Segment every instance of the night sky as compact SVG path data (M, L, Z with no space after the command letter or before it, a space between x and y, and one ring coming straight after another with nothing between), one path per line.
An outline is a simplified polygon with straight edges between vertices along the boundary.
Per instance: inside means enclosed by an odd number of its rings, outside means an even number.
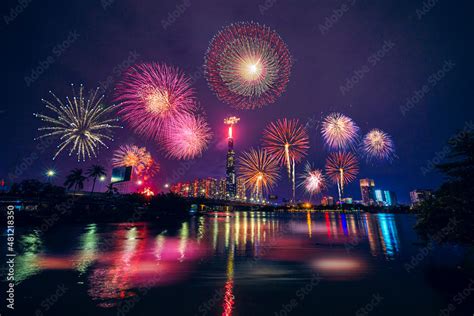
M262 130L268 122L285 117L315 122L310 129L311 149L307 159L322 168L328 152L323 145L317 121L330 111L339 111L352 117L365 133L372 128L379 128L394 136L398 158L392 164L372 165L362 162L359 177L375 178L376 186L395 191L401 202L407 202L409 191L416 188L436 188L443 179L437 172L424 170L435 157L442 156L448 139L464 128L473 128L474 111L470 102L472 75L468 70L471 56L473 20L468 2L430 1L434 6L423 11L423 0L398 1L286 1L278 0L186 1L116 0L74 1L25 1L26 7L11 16L11 9L20 5L18 1L2 1L1 33L3 37L3 99L0 105L1 138L0 178L8 179L16 170L19 179L42 178L46 168L54 167L60 173L56 181L62 185L64 175L74 167L87 168L92 162L110 166L111 152L121 144L132 143L147 147L161 164L161 173L156 179L161 186L165 181L224 176L226 151L224 117L231 114L241 116L241 121L235 131L236 152L259 144ZM180 67L194 78L198 98L207 115L217 141L199 158L189 165L165 159L158 149L158 145L134 134L127 128L118 132L109 150L101 150L98 159L78 164L74 156L64 155L52 162L55 144L43 150L34 140L41 122L33 116L33 112L46 112L40 100L47 97L50 89L63 98L71 93L69 83L84 84L89 89L108 81L106 94L110 102L114 84L120 77L120 65L127 65L127 58L134 62L147 61L165 62ZM294 60L290 81L286 91L275 103L258 110L248 111L234 110L219 101L211 91L202 75L204 56L210 40L223 27L234 22L251 20L264 24L277 31L286 43ZM289 184L282 171L282 180L275 191L280 197L288 196ZM356 199L361 199L357 181L348 186L347 191ZM361 77L350 89L346 89L346 80L354 76ZM188 170L183 177L173 178L173 173L182 166ZM32 71L42 65L46 68L35 80ZM424 95L407 107L407 100L420 93ZM331 193L335 197L338 191L332 186ZM168 19L174 10L177 18ZM26 169L18 173L22 162ZM373 57L377 52L379 57L375 63ZM431 77L440 71L440 78ZM423 92L423 85L430 87ZM333 22L326 22L333 16Z

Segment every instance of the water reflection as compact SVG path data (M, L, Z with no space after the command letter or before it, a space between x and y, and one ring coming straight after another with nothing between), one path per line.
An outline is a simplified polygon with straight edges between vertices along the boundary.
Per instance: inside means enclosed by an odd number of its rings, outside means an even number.
M207 263L216 258L225 259L225 266L220 266L225 275L223 282L222 315L231 315L234 308L234 288L236 283L245 278L258 282L264 274L272 275L273 280L294 277L294 271L316 272L329 279L342 280L365 277L371 256L386 260L395 260L400 251L399 240L395 216L388 214L339 213L335 212L317 213L308 211L303 213L219 212L196 216L182 223L175 234L155 229L150 223L106 225L85 225L72 252L56 253L49 250L40 233L36 231L23 234L20 238L21 252L18 257L17 282L21 282L42 270L72 270L85 277L89 296L101 307L115 306L120 300L137 295L140 289L166 286L182 282L191 277L196 269L205 269ZM255 265L245 266L250 261Z
M15 282L20 283L34 275L40 271L40 267L38 263L38 254L42 249L43 245L40 236L40 231L35 230L30 233L25 234L20 237L19 241L19 245L23 252L16 258Z

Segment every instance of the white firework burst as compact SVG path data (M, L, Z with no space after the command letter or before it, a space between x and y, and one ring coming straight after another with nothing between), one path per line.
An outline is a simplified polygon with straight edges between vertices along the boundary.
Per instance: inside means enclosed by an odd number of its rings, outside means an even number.
M49 116L35 113L34 115L49 125L37 129L45 133L35 139L39 139L53 137L58 137L60 142L57 147L53 160L63 151L68 149L70 157L75 151L78 161L85 161L86 158L97 157L97 151L100 146L107 148L106 141L113 141L111 129L121 127L115 124L119 119L109 117L115 106L106 107L102 103L104 96L98 96L99 88L90 92L86 99L83 85L80 85L78 97L72 84L73 98L66 97L66 102L63 103L55 94L50 91L50 94L54 97L56 105L50 101L42 99L42 102L46 104L46 108L54 112L55 116Z

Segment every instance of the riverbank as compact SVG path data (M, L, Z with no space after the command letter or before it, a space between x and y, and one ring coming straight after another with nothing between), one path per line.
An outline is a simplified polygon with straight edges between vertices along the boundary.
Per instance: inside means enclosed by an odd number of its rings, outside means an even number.
M72 194L32 195L24 196L4 195L0 196L0 202L3 208L11 207L15 209L15 221L17 225L37 225L47 227L61 223L102 223L125 222L154 221L164 222L171 224L179 222L196 212L204 213L210 211L235 211L246 209L254 211L271 212L323 212L327 211L347 213L358 212L381 213L409 213L409 208L378 208L355 205L345 205L341 207L318 206L310 207L306 204L291 206L259 205L229 201L224 201L200 199L190 199L169 193L148 197L138 194L80 194Z

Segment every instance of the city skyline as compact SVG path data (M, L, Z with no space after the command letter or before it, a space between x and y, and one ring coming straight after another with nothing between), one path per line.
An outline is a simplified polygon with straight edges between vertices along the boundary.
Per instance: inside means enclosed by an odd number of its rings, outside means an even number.
M474 107L470 104L472 27L471 3L428 0L375 1L177 0L139 0L50 1L10 0L2 1L4 48L3 98L0 107L0 201L5 227L3 236L5 296L3 312L24 315L215 315L229 316L274 315L470 315L474 309L474 301L469 296L474 284L474 199Z
M361 163L359 178L373 178L383 187L395 191L402 203L409 203L409 191L418 188L436 188L442 179L431 166L445 153L446 142L463 129L473 129L467 118L472 116L472 109L467 107L461 93L452 93L452 83L466 74L461 66L466 55L458 36L453 36L440 46L432 32L423 34L423 43L409 35L413 28L422 29L425 24L437 30L436 20L442 12L434 10L418 21L416 17L417 4L406 1L394 11L379 4L370 9L379 14L375 19L381 20L385 11L393 23L382 30L368 30L363 26L359 9L354 8L333 25L326 25L326 18L331 16L336 8L332 3L318 4L318 10L308 11L282 3L266 9L252 2L239 13L219 5L212 9L213 18L185 23L187 11L167 27L160 22L167 21L166 15L158 22L157 42L172 42L158 51L148 43L150 38L133 36L142 32L143 24L118 29L102 28L100 21L93 22L101 31L96 35L85 25L59 19L60 15L73 9L84 14L88 21L95 14L110 22L118 21L124 5L114 2L104 11L88 11L90 4L75 4L70 8L60 5L51 8L46 14L61 27L52 27L40 23L33 36L30 28L39 21L33 14L35 4L20 17L28 27L21 29L15 21L7 26L16 32L15 38L9 38L12 48L20 52L20 58L9 58L14 61L6 66L11 76L10 89L0 116L3 135L11 135L5 142L5 152L0 169L1 178L8 179L9 174L18 174L18 179L43 178L47 169L54 168L57 172L56 181L60 183L69 170L77 166L74 158L65 157L53 162L54 145L50 143L39 144L33 140L37 135L34 130L41 126L30 113L41 111L41 101L50 89L63 96L67 95L70 83L83 83L89 87L99 86L106 89L107 102L111 102L112 90L127 66L139 62L158 59L183 68L190 76L215 137L208 149L179 180L189 180L202 176L221 177L223 168L222 156L226 151L226 143L220 136L225 133L221 120L229 115L237 115L242 118L236 138L236 153L259 144L262 130L265 125L280 118L298 118L309 127L311 146L307 159L322 169L327 151L317 134L322 116L337 111L351 116L366 133L374 126L390 133L395 141L398 159L381 167ZM210 91L202 72L203 57L213 35L224 26L234 22L255 20L277 31L289 48L294 63L286 91L271 105L252 111L236 110L221 102ZM155 180L160 184L165 183L183 163L166 159L153 142L124 131L119 131L111 145L111 151L126 143L146 146L163 166ZM118 50L99 45L102 38L117 39L120 32L133 39ZM420 98L417 92L438 71L444 75ZM284 19L276 12L287 12L288 17L299 17L300 23L288 28L283 26ZM42 74L32 76L32 71L51 55L54 60ZM288 197L290 183L282 177L275 194ZM86 58L85 46L94 46L101 62ZM112 154L102 149L96 162L107 166ZM358 196L359 187L355 181L344 188L348 196ZM345 30L348 23L360 32L354 37ZM25 53L30 42L38 53L33 57ZM175 3L163 3L164 12L171 12ZM356 83L346 84L355 74L362 74ZM151 4L145 1L139 9L142 15ZM370 57L376 58L377 64L367 64ZM442 126L436 123L438 117L444 117ZM93 162L78 165L86 169ZM296 165L297 173L302 172L302 165ZM302 190L298 190L297 198L304 196ZM194 32L196 22L201 32ZM413 19L413 25L402 24ZM334 187L329 193L335 195ZM352 47L348 53L345 47ZM449 102L449 109L443 105Z

